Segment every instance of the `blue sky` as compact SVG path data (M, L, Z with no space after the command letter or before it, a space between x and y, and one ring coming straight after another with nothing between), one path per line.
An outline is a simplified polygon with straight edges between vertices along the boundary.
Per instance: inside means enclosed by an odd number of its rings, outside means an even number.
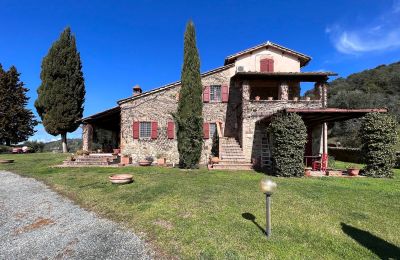
M33 103L37 96L36 90L40 83L40 65L49 48L66 26L70 26L77 39L78 48L81 54L87 92L84 116L98 112L116 105L116 101L131 95L132 86L139 84L145 91L179 79L183 52L183 35L186 23L190 18L196 23L197 41L201 59L201 70L205 71L223 65L224 58L228 55L269 40L311 56L313 60L303 71L329 70L337 72L343 77L355 72L400 60L400 0L394 0L325 1L205 1L67 1L28 1L0 0L1 31L0 36L0 63L7 69L14 64L20 72L22 80L30 90L28 94L30 98L29 107L35 111ZM59 138L47 134L42 126L38 126L36 135L30 139L45 141ZM79 129L68 137L80 137L81 133Z

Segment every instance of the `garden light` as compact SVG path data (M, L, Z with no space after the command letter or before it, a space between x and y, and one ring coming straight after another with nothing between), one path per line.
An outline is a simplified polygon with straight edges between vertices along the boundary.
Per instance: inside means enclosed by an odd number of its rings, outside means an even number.
M263 178L260 183L260 187L262 192L266 195L266 228L265 232L267 237L270 237L271 235L271 196L274 192L277 186L277 184L271 180L267 178Z

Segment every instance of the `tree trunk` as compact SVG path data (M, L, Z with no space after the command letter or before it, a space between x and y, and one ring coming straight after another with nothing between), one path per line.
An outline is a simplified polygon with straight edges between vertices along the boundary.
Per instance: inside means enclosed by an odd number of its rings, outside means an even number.
M11 146L11 141L8 139L6 139L6 146Z
M61 136L62 143L62 147L63 153L67 153L68 152L67 141L67 133L62 133Z

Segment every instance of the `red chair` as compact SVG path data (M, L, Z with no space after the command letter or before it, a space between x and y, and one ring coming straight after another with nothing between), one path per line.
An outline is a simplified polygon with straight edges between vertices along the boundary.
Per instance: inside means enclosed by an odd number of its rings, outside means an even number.
M326 171L327 167L328 158L328 154L322 154L321 159L320 161L314 161L312 164L312 168L313 170Z

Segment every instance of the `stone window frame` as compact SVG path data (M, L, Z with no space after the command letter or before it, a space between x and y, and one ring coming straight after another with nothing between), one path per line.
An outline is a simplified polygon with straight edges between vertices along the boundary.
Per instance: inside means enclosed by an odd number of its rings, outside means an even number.
M146 140L147 140L151 139L152 129L152 122L150 121L140 121L139 124L139 139ZM148 128L148 129L145 130L141 128L146 124ZM144 136L142 135L142 131L146 131L146 136Z
M212 84L214 85L210 85L210 89L209 96L210 96L209 101L211 103L218 103L222 102L222 85L218 84ZM219 88L219 96L217 93Z

